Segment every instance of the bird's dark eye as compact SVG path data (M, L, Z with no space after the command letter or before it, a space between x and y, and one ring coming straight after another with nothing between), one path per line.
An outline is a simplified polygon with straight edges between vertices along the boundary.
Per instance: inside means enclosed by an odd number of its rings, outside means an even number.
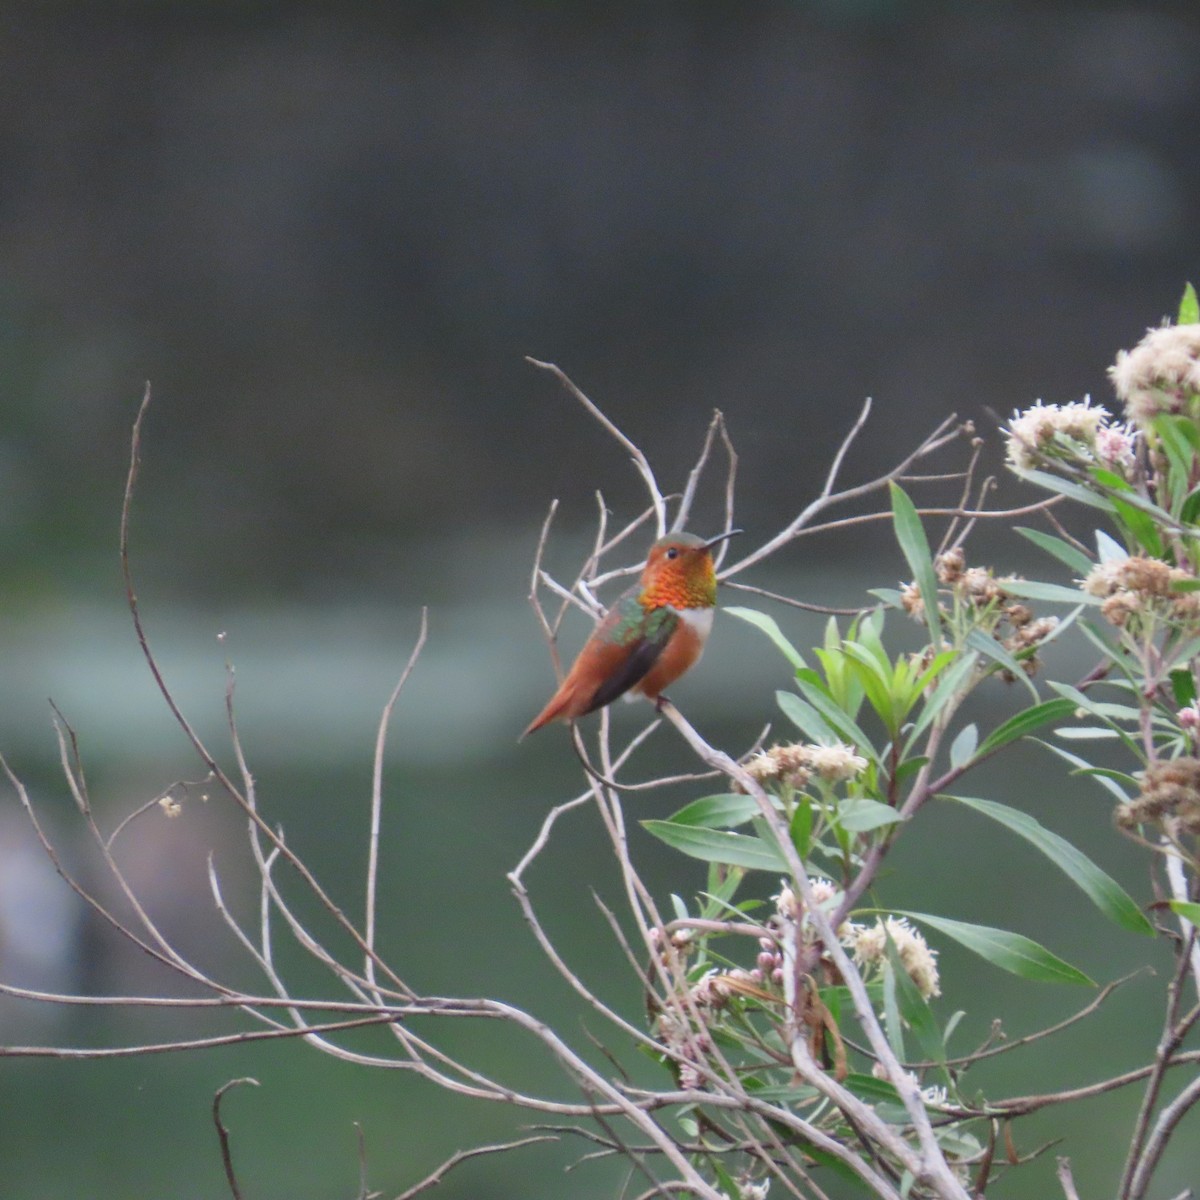
M669 559L674 559L678 557L679 553L679 549L676 547L669 547L666 552L666 557Z

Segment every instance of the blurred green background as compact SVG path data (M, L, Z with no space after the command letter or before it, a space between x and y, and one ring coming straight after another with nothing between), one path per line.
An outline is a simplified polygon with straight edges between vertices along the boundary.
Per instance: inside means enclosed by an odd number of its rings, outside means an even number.
M643 503L625 456L524 355L558 361L652 457L667 488L681 484L713 407L723 408L742 458L738 519L755 545L797 512L868 393L877 414L848 468L855 481L883 467L952 409L990 431L1016 404L1109 395L1103 369L1173 306L1198 261L1200 18L1193 1L975 5L897 0L804 0L744 4L0 3L0 548L6 568L0 646L0 746L25 780L69 863L108 897L56 769L47 695L78 729L94 801L107 828L173 781L202 774L148 679L124 610L115 543L129 432L145 379L155 385L133 531L135 570L150 636L187 714L229 762L223 727L224 660L237 664L241 730L266 810L346 906L359 906L374 724L429 604L430 644L400 705L388 763L381 944L420 989L510 999L575 1032L581 1017L525 932L505 880L551 804L579 790L578 767L560 730L514 745L553 679L525 594L537 531L551 497L563 501L550 566L573 570L601 489L621 519ZM518 1135L524 1115L450 1099L402 1073L358 1070L292 1044L101 1063L0 1060L0 1196L225 1196L210 1107L213 1090L237 1075L261 1080L225 1103L244 1194L257 1200L355 1195L361 1122L371 1185L393 1196L458 1147ZM902 844L883 889L886 902L1021 929L1105 981L1144 962L1147 947L1107 929L1066 882L968 814L936 810ZM12 984L129 994L173 986L80 911L41 860L10 794L0 809L0 973ZM225 978L253 979L210 907L203 870L209 847L240 913L253 906L234 813L195 787L176 822L150 814L127 832L122 860L184 949ZM532 879L542 912L593 982L632 1014L639 1000L587 888L617 904L619 892L594 818L578 814ZM978 1078L995 1095L1069 1086L1146 1061L1160 1021L1155 983L1140 980L1060 1041L992 1063ZM787 669L751 629L726 619L705 662L674 697L713 739L737 751L769 720ZM1021 805L1081 845L1147 900L1141 858L1112 833L1103 792L1061 785L1038 750L1023 750L975 791ZM751 581L846 605L904 572L884 533L789 548ZM0 1003L5 1044L120 1044L231 1030L233 1020L58 1009ZM945 1011L965 1005L964 1048L1000 1014L1015 1035L1067 1014L1088 997L1012 981L944 946ZM464 1165L438 1191L452 1197L613 1196L623 1177L605 1164L562 1175L577 1146ZM1017 1127L1022 1151L1062 1134L1083 1196L1111 1192L1137 1099L1125 1093ZM441 1034L527 1085L572 1094L527 1044L486 1029ZM703 874L639 837L635 848L658 895L696 890ZM1200 1177L1200 1150L1185 1129L1154 1194L1168 1197ZM996 1195L1055 1195L1052 1153ZM656 735L646 765L682 770L689 756L667 731ZM993 536L977 556L1038 571L1012 539ZM697 792L633 799L630 816L665 815ZM695 527L719 527L719 487L701 496ZM797 644L819 637L821 622L779 613ZM323 982L295 961L297 986ZM1076 667L1065 645L1051 669Z

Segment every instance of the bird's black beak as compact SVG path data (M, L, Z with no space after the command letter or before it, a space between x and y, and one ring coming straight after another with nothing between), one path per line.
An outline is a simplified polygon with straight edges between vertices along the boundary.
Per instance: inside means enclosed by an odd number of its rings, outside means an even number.
M732 529L716 536L708 540L705 544L705 548L711 551L714 546L732 537L742 534L744 531L740 529Z

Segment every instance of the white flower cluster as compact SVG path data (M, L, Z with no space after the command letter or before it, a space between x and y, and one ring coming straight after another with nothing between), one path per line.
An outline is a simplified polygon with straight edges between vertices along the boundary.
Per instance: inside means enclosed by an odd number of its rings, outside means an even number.
M906 972L921 994L926 999L940 995L940 983L935 951L930 948L921 933L911 927L905 918L889 916L871 926L855 925L850 928L848 941L856 962L861 966L869 966L885 960L887 943L890 939Z
M1138 433L1128 424L1114 422L1104 406L1092 405L1090 395L1082 400L1063 405L1038 403L1023 411L1017 409L1004 430L1008 463L1018 470L1033 469L1053 453L1081 454L1105 466L1118 470L1132 464Z
M744 765L748 773L764 786L776 782L785 782L796 788L802 788L814 773L827 782L834 783L847 781L860 775L868 766L868 760L855 752L854 747L838 743L829 746L807 743L774 746L753 756Z
M1143 427L1159 413L1186 411L1188 402L1200 398L1200 324L1153 327L1133 350L1119 352L1109 375L1118 396L1125 404L1127 414L1134 423Z

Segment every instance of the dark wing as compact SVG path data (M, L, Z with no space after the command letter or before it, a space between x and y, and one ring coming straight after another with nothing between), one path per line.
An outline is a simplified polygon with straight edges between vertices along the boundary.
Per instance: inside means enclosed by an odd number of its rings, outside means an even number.
M613 670L609 670L584 712L591 712L612 702L629 690L647 675L664 650L680 619L670 608L659 608L646 615L637 601L637 589L631 589L614 604L598 630L612 652L619 648L623 657Z

